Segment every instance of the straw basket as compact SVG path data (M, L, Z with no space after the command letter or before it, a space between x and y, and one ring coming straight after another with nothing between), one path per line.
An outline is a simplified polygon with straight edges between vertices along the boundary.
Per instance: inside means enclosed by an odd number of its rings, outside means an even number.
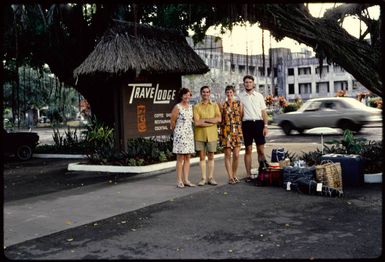
M329 160L327 161L322 161L320 165L316 165L316 178L317 182L323 183L325 185L329 187L337 189L341 191L343 186L342 183L342 173L341 164L338 162L335 163Z

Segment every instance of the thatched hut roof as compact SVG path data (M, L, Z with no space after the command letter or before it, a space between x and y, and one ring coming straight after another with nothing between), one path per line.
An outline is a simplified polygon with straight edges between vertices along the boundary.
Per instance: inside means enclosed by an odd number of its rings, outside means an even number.
M183 75L188 74L199 74L206 73L209 69L202 60L193 50L188 44L185 38L182 34L175 30L130 23L126 22L117 22L113 27L107 30L95 48L83 62L73 72L75 78L84 75L93 75L99 73L104 73L118 75L122 75L134 71L137 75L143 72L154 74L174 73Z

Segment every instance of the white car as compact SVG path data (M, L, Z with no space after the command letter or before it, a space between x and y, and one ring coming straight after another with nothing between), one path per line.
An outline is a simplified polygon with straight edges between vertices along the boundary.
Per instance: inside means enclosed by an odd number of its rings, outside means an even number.
M300 133L307 129L318 127L325 127L347 129L358 132L362 127L363 125L376 122L382 122L382 110L376 108L368 107L354 98L340 97L329 97L325 98L317 98L306 101L297 111L273 115L273 121L278 124L286 135L290 135L292 130L296 130Z

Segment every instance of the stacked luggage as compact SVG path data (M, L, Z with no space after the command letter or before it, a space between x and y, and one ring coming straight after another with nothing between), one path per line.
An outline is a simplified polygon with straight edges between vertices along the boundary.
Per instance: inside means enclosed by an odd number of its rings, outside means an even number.
M291 164L283 148L279 149L273 149L272 156L272 161L270 164L265 161L261 161L257 176L254 183L258 186L279 186L289 191L298 192L305 194L333 197L343 197L343 184L352 185L359 185L363 183L362 162L356 156L336 155L326 155L322 156L320 165L309 166L302 160L298 160Z

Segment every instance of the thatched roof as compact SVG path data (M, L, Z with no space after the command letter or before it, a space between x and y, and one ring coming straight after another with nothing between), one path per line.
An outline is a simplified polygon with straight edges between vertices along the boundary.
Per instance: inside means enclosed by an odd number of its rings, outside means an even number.
M137 75L142 72L161 74L165 73L190 74L201 74L206 73L209 69L198 55L193 50L188 44L185 38L182 34L175 30L168 29L124 22L117 22L114 26L105 32L100 41L86 59L73 72L75 78L84 75L92 75L98 73L104 73L117 75L121 75L134 71Z

